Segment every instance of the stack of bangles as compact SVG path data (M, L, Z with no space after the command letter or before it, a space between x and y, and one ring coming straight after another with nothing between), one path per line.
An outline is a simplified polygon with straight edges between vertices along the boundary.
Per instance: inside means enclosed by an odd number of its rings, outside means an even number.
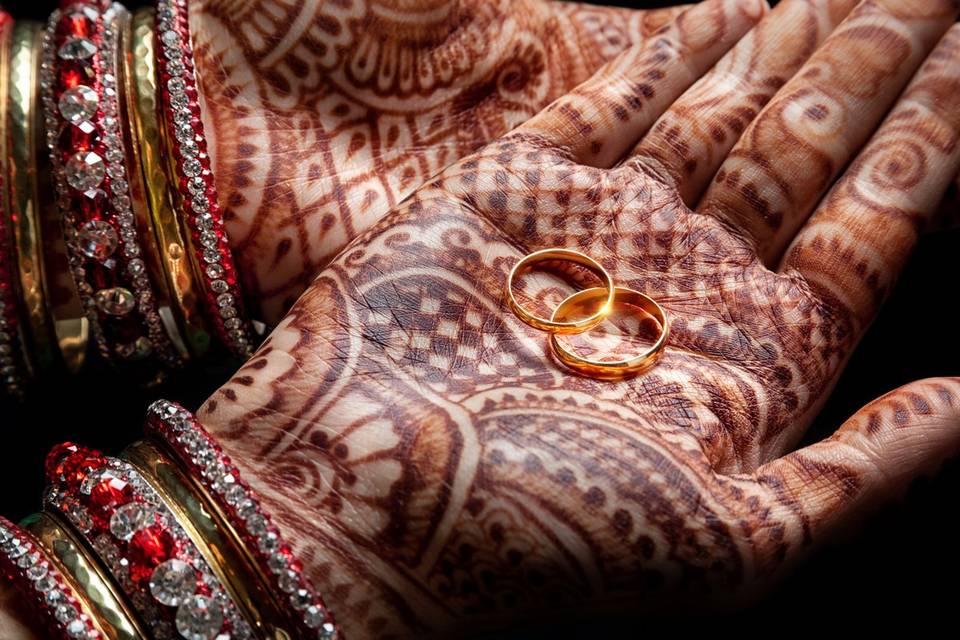
M78 372L90 345L104 358L143 385L151 385L220 344L239 359L250 356L257 324L246 316L217 194L201 118L185 0L159 0L156 8L129 13L121 4L104 0L70 0L53 12L46 27L0 14L0 204L0 395L20 396L28 383L56 369Z
M0 570L23 597L30 600L47 626L49 637L93 640L176 639L196 640L295 639L333 640L343 635L288 544L234 465L191 414L176 404L159 400L149 408L145 439L130 446L117 459L67 442L54 448L47 457L44 511L27 518L18 526L0 518Z

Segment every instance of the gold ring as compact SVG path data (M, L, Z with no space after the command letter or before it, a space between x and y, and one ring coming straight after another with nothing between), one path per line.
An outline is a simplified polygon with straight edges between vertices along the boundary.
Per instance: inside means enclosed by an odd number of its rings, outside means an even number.
M553 333L568 334L582 333L600 324L609 312L613 302L615 289L611 275L596 261L584 254L573 250L558 248L551 248L530 253L522 259L511 269L507 282L508 301L513 312L525 323L534 328ZM606 301L592 316L575 321L556 321L557 313L549 320L536 316L522 307L516 299L513 292L513 283L518 273L538 263L550 260L560 260L574 263L584 267L596 275L603 281L605 286L596 290L606 292Z
M658 322L660 334L654 344L639 355L625 360L611 361L596 361L581 357L563 345L558 338L556 333L550 335L550 344L554 354L562 364L579 373L601 379L620 379L644 371L654 364L664 350L669 331L668 321L665 311L658 303L648 296L635 290L623 287L616 287L614 293L615 300L640 307ZM606 293L605 289L599 287L578 291L567 298L553 311L552 320L562 319L568 310L582 303L601 298Z

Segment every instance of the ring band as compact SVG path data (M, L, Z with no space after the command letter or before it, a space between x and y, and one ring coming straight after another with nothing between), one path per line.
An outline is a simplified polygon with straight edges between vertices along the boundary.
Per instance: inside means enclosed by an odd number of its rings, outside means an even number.
M611 275L596 261L584 254L573 250L558 248L550 248L528 254L511 268L507 283L508 302L513 312L525 323L534 328L556 334L572 334L584 332L600 324L608 313L614 299L615 289ZM584 291L600 291L606 293L606 301L592 316L576 321L556 321L558 311L554 312L551 319L540 318L523 308L516 299L513 292L513 282L517 275L535 264L551 260L560 260L574 263L584 267L599 277L604 283L604 287ZM568 298L561 307L571 298Z
M623 287L616 287L614 291L615 299L641 308L658 322L660 329L660 334L652 346L637 356L625 360L611 361L597 361L584 358L576 354L561 343L556 333L550 334L550 344L554 354L561 363L575 371L595 378L608 379L618 379L641 372L655 363L664 350L669 331L667 316L662 307L650 297L638 291ZM599 298L605 294L605 289L599 287L578 291L567 298L553 311L552 320L563 318L566 310L581 303Z

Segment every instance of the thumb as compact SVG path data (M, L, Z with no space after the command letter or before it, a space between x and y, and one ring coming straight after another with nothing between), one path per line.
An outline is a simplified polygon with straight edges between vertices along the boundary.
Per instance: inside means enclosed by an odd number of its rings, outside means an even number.
M767 496L783 526L762 528L764 539L758 540L758 570L770 577L803 556L811 547L839 534L862 521L863 517L883 504L904 494L916 478L934 473L942 463L960 453L960 377L952 378L932 378L908 384L871 402L848 420L830 437L765 464L756 470L752 479Z

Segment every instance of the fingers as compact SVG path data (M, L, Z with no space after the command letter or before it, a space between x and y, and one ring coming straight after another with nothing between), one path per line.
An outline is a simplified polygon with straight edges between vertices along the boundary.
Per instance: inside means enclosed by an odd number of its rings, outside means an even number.
M568 153L580 163L606 168L619 160L665 109L694 81L704 73L766 13L765 0L707 0L688 10L661 32L643 44L629 49L606 65L589 80L552 104L516 131L543 137L550 144Z
M754 121L720 168L697 210L717 217L742 231L768 265L774 263L842 168L864 143L921 62L952 23L958 6L950 0L867 0L859 5Z
M858 0L788 0L781 3L766 17L710 71L668 109L634 150L633 157L675 187L688 205L695 203L745 128L782 85L795 74L818 46L856 4Z
M821 300L853 318L861 331L872 319L911 253L923 227L935 214L946 190L960 169L960 24L951 29L934 51L875 136L798 235L784 257L782 270L799 272Z
M770 511L784 520L783 525L765 527L757 535L770 537L758 540L758 557L770 559L785 553L796 555L817 541L854 524L863 514L904 493L914 479L933 472L946 460L960 454L960 378L936 378L909 384L874 401L855 414L831 437L761 466L753 475L753 479L767 495L774 506Z

